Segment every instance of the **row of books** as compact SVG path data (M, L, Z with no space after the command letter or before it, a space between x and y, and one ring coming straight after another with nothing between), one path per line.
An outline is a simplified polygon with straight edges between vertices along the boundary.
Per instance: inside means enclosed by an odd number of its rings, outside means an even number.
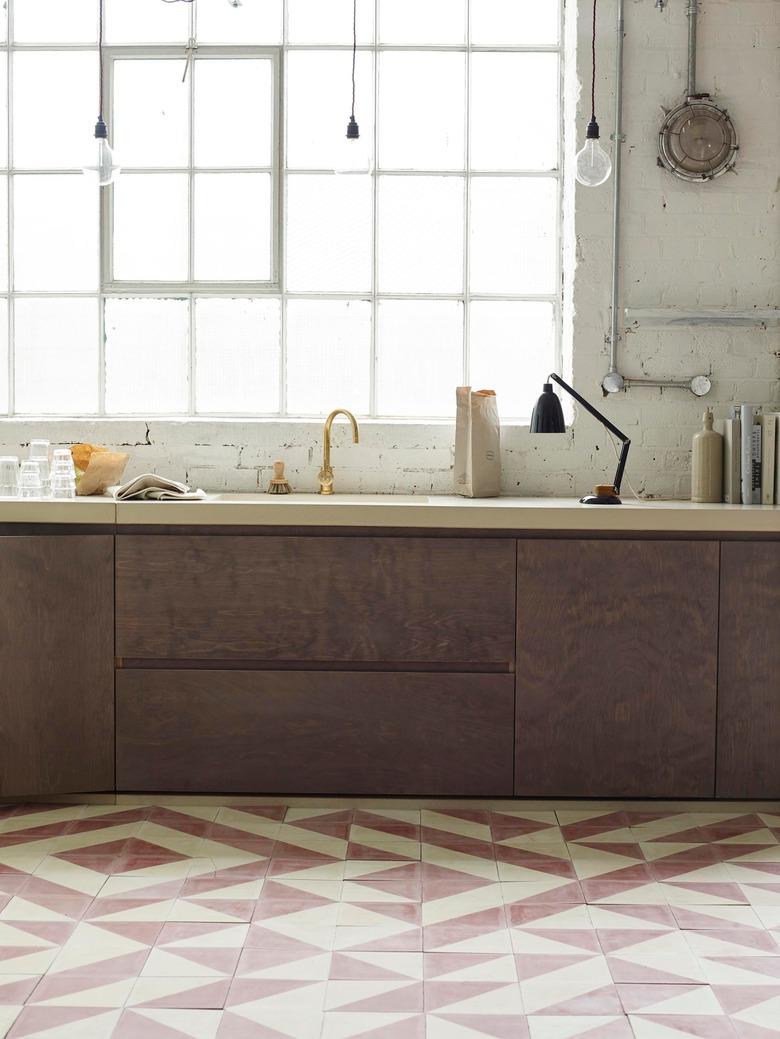
M771 505L780 503L780 446L778 442L778 430L780 426L780 412L765 412L751 404L732 405L730 417L720 423L720 431L724 438L724 472L723 476L724 502L732 504Z

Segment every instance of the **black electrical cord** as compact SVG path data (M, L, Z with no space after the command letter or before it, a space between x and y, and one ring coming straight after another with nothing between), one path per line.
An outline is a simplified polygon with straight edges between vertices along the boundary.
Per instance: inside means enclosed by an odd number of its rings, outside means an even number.
M352 94L351 117L354 122L355 114L356 82L356 65L357 43L357 0L353 0L353 36L352 59Z
M592 37L592 83L591 94L592 122L596 122L595 98L596 88L596 20L597 0L593 0L593 14Z
M104 66L103 44L104 32L104 0L99 0L99 21L98 44L99 70L99 121L103 121L103 107L104 101L103 88Z

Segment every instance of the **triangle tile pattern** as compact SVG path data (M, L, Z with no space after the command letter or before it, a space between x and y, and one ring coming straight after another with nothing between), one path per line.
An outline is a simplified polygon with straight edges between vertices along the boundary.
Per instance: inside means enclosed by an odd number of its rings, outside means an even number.
M780 1038L780 811L713 805L645 810L630 805L578 806L446 803L441 808L389 807L383 803L332 807L314 800L309 804L0 805L0 1035L15 1039L504 1039L766 1039Z

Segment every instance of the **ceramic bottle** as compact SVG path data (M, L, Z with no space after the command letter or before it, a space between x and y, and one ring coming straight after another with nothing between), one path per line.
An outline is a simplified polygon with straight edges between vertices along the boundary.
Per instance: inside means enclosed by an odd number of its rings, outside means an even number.
M717 503L722 501L723 481L723 436L713 429L713 412L708 409L704 412L702 429L694 435L692 455L692 482L691 501L698 503Z

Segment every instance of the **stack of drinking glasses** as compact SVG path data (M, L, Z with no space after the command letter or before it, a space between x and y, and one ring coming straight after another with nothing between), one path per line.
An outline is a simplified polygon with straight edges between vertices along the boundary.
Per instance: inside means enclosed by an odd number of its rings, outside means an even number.
M31 440L28 457L20 462L16 456L0 456L0 498L42 499L46 498L71 499L76 497L76 473L70 450L66 448L55 449L50 464L50 442L45 440Z

